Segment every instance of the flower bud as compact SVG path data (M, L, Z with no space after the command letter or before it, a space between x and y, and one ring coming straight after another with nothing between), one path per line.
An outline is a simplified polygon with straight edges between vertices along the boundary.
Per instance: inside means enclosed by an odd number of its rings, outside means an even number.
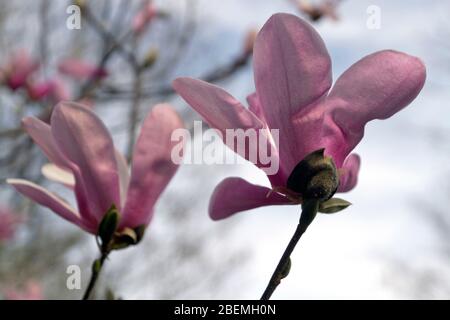
M291 258L288 258L288 259L282 270L281 274L280 275L280 280L286 278L288 276L291 269L292 261L291 263Z
M86 0L75 0L74 3L74 5L76 5L81 8L84 8L86 5Z
M131 245L136 245L138 242L138 237L141 235L138 235L136 231L130 228L125 228L119 232L115 234L112 242L111 247L114 250L118 250L126 248Z
M106 248L109 244L112 239L114 234L116 231L120 217L117 208L113 204L103 218L99 225L98 234L102 242L102 247Z
M96 259L93 264L92 267L92 271L94 274L98 274L100 272L102 265L102 261L100 259Z
M159 53L157 48L151 48L146 54L142 63L142 67L143 69L150 68L156 61L158 57Z
M143 224L133 229L136 235L136 244L140 242L144 236L147 225Z
M320 149L307 155L303 160L299 162L290 175L287 181L287 187L293 191L301 194L305 200L310 199L325 201L331 198L337 190L339 183L338 173L336 167L332 158L324 156L324 149Z
M244 40L244 55L247 56L251 55L253 52L254 43L255 43L258 32L256 29L250 29L247 33Z

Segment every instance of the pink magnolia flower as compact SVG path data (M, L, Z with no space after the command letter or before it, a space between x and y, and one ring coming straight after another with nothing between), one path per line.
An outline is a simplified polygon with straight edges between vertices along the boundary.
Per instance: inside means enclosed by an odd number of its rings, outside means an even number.
M22 50L13 55L11 60L3 69L4 76L6 84L13 90L17 90L19 88L24 86L27 82L29 78L39 67L39 63L31 58L26 50Z
M172 131L183 126L182 122L174 110L168 105L156 105L144 121L134 152L130 177L126 160L114 147L111 136L102 122L88 107L72 102L63 102L55 106L49 125L33 117L24 118L23 125L26 131L40 147L51 163L43 167L43 173L47 178L61 183L75 192L78 207L77 211L55 194L29 181L17 179L8 179L7 182L15 187L19 192L44 206L49 208L62 217L90 233L96 234L99 224L107 211L114 204L121 214L118 231L148 224L152 218L154 204L179 167L171 161L171 150L174 143L170 140Z
M5 292L5 299L8 300L42 300L44 299L41 285L38 283L34 281L29 281L23 289L10 289Z
M54 79L50 80L51 84L51 90L50 95L53 101L57 103L61 101L65 101L69 100L72 96L70 90L67 85L62 79L58 78L52 78Z
M53 102L57 103L61 101L66 101L70 99L71 95L67 86L61 79L57 78L52 79L38 82L28 81L26 85L27 93L30 99L37 101L46 97L50 97Z
M26 84L26 88L29 98L36 101L41 99L47 96L52 92L53 88L53 83L50 81L44 81L40 82L29 82Z
M93 79L100 79L109 75L106 69L102 68L82 60L76 59L66 59L59 64L58 69L60 73L64 74L73 78L77 80L84 80L92 78Z
M8 240L12 238L18 225L23 221L22 217L17 214L19 213L14 212L9 209L5 207L0 207L0 242Z
M135 16L132 21L132 29L134 33L138 34L142 33L145 29L151 22L157 14L157 10L155 6L152 1L147 1L147 2L143 7Z
M332 78L330 57L321 38L310 25L297 17L289 14L275 14L266 23L258 35L254 46L254 75L256 92L248 96L249 110L221 88L205 82L189 78L177 78L173 84L175 89L210 125L223 133L227 129L279 129L279 145L272 148L278 156L280 167L278 173L268 176L273 189L286 187L286 182L294 167L310 152L325 148L325 154L332 157L339 171L340 177L339 193L349 191L356 185L360 162L359 156L351 152L363 137L365 124L370 120L388 118L406 106L418 95L425 81L425 67L419 59L399 52L389 50L377 52L365 57L353 65L339 77L331 90ZM209 212L212 219L223 219L237 212L262 206L292 203L286 197L266 187L252 184L240 178L234 177L223 180L216 188L210 200Z

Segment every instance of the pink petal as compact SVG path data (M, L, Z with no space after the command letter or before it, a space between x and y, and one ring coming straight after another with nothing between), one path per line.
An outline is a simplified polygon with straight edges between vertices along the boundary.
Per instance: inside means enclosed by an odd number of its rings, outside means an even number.
M19 224L23 222L23 217L18 213L13 211L6 207L0 206L0 246L2 241L10 240L14 235L17 228Z
M82 220L72 207L63 200L54 194L35 184L31 182L25 180L17 179L8 179L7 183L13 186L19 192L36 202L50 209L60 216L68 221L73 223L77 225L88 232L95 233L96 227L86 221Z
M360 167L360 159L359 155L355 154L350 154L345 160L343 166L339 170L340 175L339 176L339 185L338 192L348 192L356 186Z
M266 130L266 126L252 112L248 110L238 101L224 90L216 86L197 79L187 78L179 78L173 81L173 86L178 93L182 96L189 105L196 110L211 127L217 129L225 139L227 129L254 129L257 133L263 133L267 137L271 134ZM225 143L236 152L247 160L254 160L253 163L259 167L265 166L259 162L258 143L246 143L245 148L238 148L238 142L225 140ZM271 150L272 154L277 154L275 146L270 143L271 139L267 138L268 145L266 150ZM250 153L254 159L249 158Z
M418 58L402 53L388 50L375 53L365 57L349 68L336 82L326 102L325 110L329 110L325 122L325 130L324 135L326 140L327 152L333 156L339 167L345 158L363 137L365 124L369 121L375 119L387 119L406 106L416 97L423 87L426 76L425 66Z
M296 16L288 14L275 14L268 20L259 33L256 40L254 51L254 75L257 94L269 128L279 129L280 141L279 151L281 164L288 176L296 164L308 153L320 147L318 137L320 136L321 120L320 114L316 114L312 117L308 114L314 109L313 105L328 92L331 85L331 61L324 43L316 31L308 24ZM293 124L293 117L303 119L301 124Z
M39 283L33 281L29 281L23 289L8 288L4 293L4 298L7 300L44 300L44 297L42 287Z
M292 204L290 201L280 194L273 192L269 188L252 184L243 179L235 177L225 179L216 187L210 200L209 209L209 215L214 220L219 220L224 219L238 212L257 208L263 206Z
M77 103L64 102L57 105L54 109L51 119L51 128L54 139L60 151L79 168L79 172L85 192L87 205L98 223L107 211L113 204L120 208L121 204L120 199L120 191L118 171L115 155L115 151L112 139L107 129L100 119L89 109Z
M149 223L152 217L153 207L158 198L173 176L178 168L178 165L171 160L171 154L173 147L179 142L170 140L173 131L183 127L182 121L172 107L166 104L161 104L155 106L144 121L134 151L132 163L131 180L129 186L126 202L120 227L135 227Z
M25 85L28 79L39 67L39 63L31 58L26 50L21 50L15 53L10 63L10 65L6 67L10 70L10 74L8 80L8 85L13 91Z
M27 117L22 120L22 125L26 132L29 134L36 144L38 144L48 159L59 167L68 169L71 164L68 164L69 160L60 152L51 134L51 130L49 125L38 119L34 117Z
M249 110L254 113L257 117L259 119L265 124L266 124L265 116L260 103L258 97L256 93L254 93L247 96L247 101L249 105Z
M37 100L41 99L45 97L52 91L53 85L51 82L47 81L43 82L35 83L27 83L26 86L27 91L29 98L33 100Z
M258 129L263 128L263 124L253 113L249 111L237 100L221 88L203 81L186 77L178 78L173 81L173 86L180 96L204 118L210 126L218 129L224 134L226 129L234 129L239 128L246 129L253 128Z
M52 80L52 89L51 94L54 101L58 102L63 101L70 100L71 96L72 96L70 92L69 88L66 83L65 83L60 79L57 78Z
M97 66L82 60L76 59L68 59L61 62L58 67L59 72L66 75L70 76L78 80L85 80L91 78L102 78L107 76L108 72L104 69L97 67Z
M253 112L264 124L267 129L269 130L266 123L265 116L258 98L257 94L254 93L247 96L247 101L249 105L249 110ZM287 178L290 172L283 167L285 164L279 163L279 169L277 173L273 175L267 175L270 181L272 186L275 187L285 186ZM278 154L278 150L274 151ZM275 147L272 149L275 150Z
M75 187L75 193L77 198L78 208L83 219L91 221L95 221L95 218L88 207L88 200L86 195L86 191L79 168L69 160L66 157L59 149L51 133L50 126L38 119L33 117L27 117L22 120L23 127L32 138L41 148L44 153L50 161L62 169L69 170L74 174L76 182Z
M139 34L139 33L143 32L148 25L153 19L156 15L157 11L154 4L150 0L148 3L144 5L134 17L132 21L132 28L134 32Z

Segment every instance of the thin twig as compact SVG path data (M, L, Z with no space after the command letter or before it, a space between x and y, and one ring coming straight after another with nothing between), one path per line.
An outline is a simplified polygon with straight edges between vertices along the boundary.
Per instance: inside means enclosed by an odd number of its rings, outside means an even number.
M135 70L135 77L134 86L135 92L130 110L129 117L129 129L128 136L129 138L127 148L127 158L130 163L131 161L132 155L135 142L135 137L136 129L140 111L141 90L142 84L142 70L139 68Z
M200 77L199 78L207 82L218 82L228 78L247 65L250 59L250 56L246 56L240 55L224 66L220 66ZM109 86L107 89L109 91L104 91L95 97L100 100L115 99L128 99L134 95L133 90L121 89ZM161 96L168 96L174 94L174 90L171 84L168 84L163 86L142 88L141 98L145 98Z
M288 270L285 269L289 266L290 257L302 235L307 229L310 224L313 220L317 213L319 202L318 200L310 200L306 201L302 207L303 209L299 223L294 234L284 252L260 300L269 300L273 293L281 282L282 279L287 276Z
M103 266L104 262L110 253L108 251L104 251L98 259L94 260L92 267L92 274L87 288L83 296L82 300L88 300L94 287L96 283Z

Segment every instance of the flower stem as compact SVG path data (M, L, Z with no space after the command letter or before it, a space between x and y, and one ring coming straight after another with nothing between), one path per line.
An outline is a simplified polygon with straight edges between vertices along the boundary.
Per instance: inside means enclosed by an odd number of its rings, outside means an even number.
M319 205L319 200L307 200L302 206L302 212L301 217L294 234L284 252L260 300L269 300L273 293L276 289L280 283L282 279L286 277L289 271L290 263L290 257L301 237L315 217L317 213Z
M82 300L88 300L91 293L95 285L101 270L105 261L109 254L109 251L104 251L98 259L94 260L93 264L92 265L92 274L87 288L83 296Z

